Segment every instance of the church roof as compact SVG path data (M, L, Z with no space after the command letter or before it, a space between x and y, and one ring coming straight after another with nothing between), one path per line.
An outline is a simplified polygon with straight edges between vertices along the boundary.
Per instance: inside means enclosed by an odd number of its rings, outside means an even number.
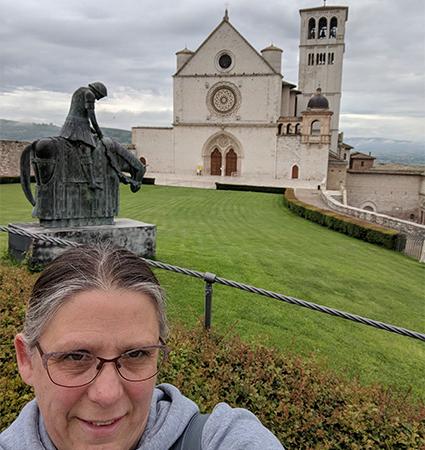
M296 87L296 85L292 83L288 82L284 80L282 80L282 85L289 86L291 88Z
M272 72L281 75L279 71L278 73L267 60L252 46L249 42L230 22L227 9L226 8L225 14L222 20L212 31L207 37L200 45L192 55L182 66L179 70L177 70L174 76L177 76L188 64L192 59L211 38L217 31L220 28L225 24L231 27L237 35L239 35L242 40L253 50L258 57L262 59L265 64L269 67Z
M316 92L310 99L307 105L307 108L318 109L329 109L329 103L326 97L321 94L321 90L319 87Z
M176 55L181 54L194 54L194 52L190 50L186 47L185 48L177 52L176 51Z
M277 47L272 44L262 50L261 51L261 52L268 51L278 51L283 52L283 50L278 47Z
M350 155L351 159L373 160L376 159L376 158L370 155L360 152L354 152Z

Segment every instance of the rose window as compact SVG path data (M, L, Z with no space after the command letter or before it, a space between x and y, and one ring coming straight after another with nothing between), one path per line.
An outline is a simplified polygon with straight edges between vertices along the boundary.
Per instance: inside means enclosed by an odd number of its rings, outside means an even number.
M212 97L212 103L216 111L220 113L226 113L231 111L234 107L236 103L236 96L234 92L230 88L226 87L221 87L215 91Z

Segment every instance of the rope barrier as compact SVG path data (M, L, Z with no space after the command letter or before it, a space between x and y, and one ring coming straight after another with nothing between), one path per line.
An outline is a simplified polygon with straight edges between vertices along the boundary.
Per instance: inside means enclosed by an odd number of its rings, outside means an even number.
M174 272L204 280L211 290L211 284L216 283L278 300L290 304L302 307L372 327L401 335L420 340L425 342L425 334L389 324L346 312L281 294L235 281L219 277L214 274L207 272L205 273L144 258L140 258L149 265L153 267ZM15 226L0 226L0 231L28 237L34 239L47 242L61 246L66 246L79 247L79 243L42 234L35 234ZM209 289L209 310L211 307L211 297L212 293ZM212 317L208 317L209 324Z

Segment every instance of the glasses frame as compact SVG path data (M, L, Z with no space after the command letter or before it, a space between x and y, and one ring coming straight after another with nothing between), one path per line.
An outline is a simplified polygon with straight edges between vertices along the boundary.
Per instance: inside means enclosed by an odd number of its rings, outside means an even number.
M96 366L97 374L89 381L80 385L70 386L58 383L53 380L49 371L48 364L49 358L66 353L73 353L71 352L51 352L47 353L43 351L38 341L35 344L41 358L43 366L47 373L52 383L58 386L68 388L79 388L91 384L96 379L106 363L114 363L116 370L120 377L126 381L135 383L149 380L158 374L162 365L168 358L170 351L170 349L160 337L160 344L140 347L140 349L148 350L157 349L164 352L164 356L162 361L156 372L152 375L146 378L139 380L131 380L122 375L119 369L119 360L125 353L121 354L114 358L108 359L93 355L99 362Z

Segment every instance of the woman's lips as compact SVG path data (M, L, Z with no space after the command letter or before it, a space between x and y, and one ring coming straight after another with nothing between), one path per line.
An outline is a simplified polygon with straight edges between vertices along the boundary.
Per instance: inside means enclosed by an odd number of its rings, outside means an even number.
M87 420L79 418L78 419L80 423L86 431L90 432L96 436L102 437L110 435L115 433L115 432L119 427L121 423L124 416L116 418L107 420Z

